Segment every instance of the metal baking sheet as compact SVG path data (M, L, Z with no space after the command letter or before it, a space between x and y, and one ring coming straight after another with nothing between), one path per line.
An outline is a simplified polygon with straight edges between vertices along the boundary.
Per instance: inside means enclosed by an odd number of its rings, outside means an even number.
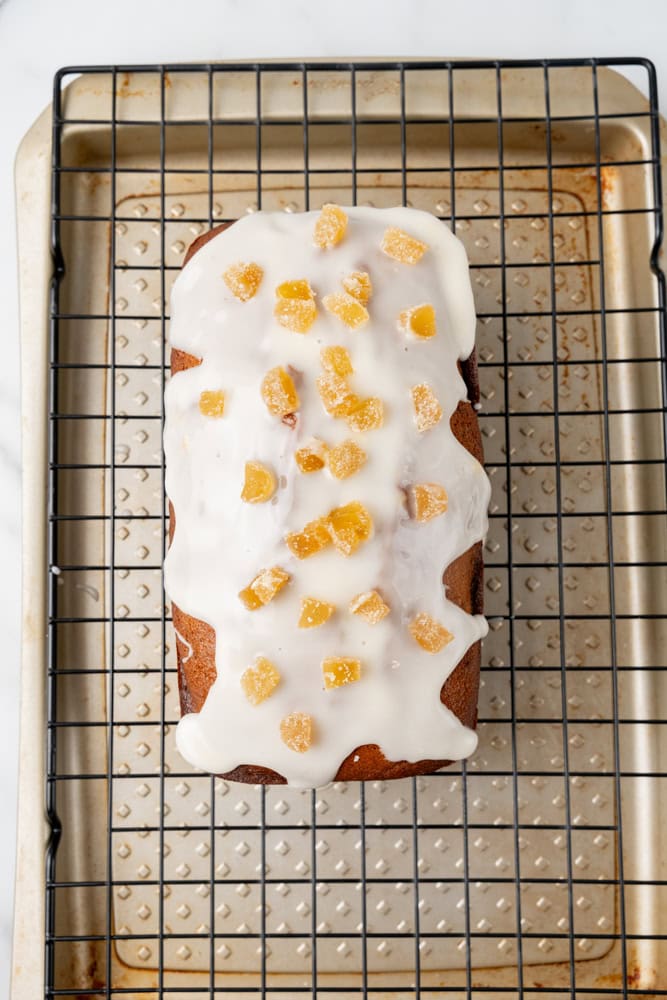
M658 288L648 265L653 244L651 126L644 99L619 74L599 68L597 107L590 105L591 70L552 71L549 114L563 118L546 129L543 82L529 70L504 71L500 133L497 73L487 71L281 70L263 72L84 75L64 91L59 234L66 271L60 286L54 393L57 432L51 513L59 517L52 596L56 807L62 830L51 879L53 985L59 989L177 989L291 987L297 993L311 980L356 994L365 984L402 998L421 986L571 987L631 986L667 986L660 974L660 773L665 769L658 720L665 630L664 444L659 356ZM292 211L352 199L379 207L405 201L453 222L470 255L477 311L484 447L493 492L484 593L491 630L484 644L478 751L466 766L416 780L331 785L313 794L277 786L264 791L195 773L179 757L172 738L179 713L174 640L164 604L160 566L165 546L161 419L169 291L189 243L213 222L262 208ZM27 389L45 374L44 314L23 308ZM42 780L40 713L23 716L24 782ZM29 252L37 221L21 209L23 279L47 287L48 261ZM49 123L45 117L25 141L19 164L20 191L29 191ZM28 593L39 608L39 544L28 545ZM26 442L26 460L38 483L45 444L36 434ZM45 664L32 631L26 688L37 683ZM29 916L18 898L17 963L31 950L20 924ZM44 518L39 490L28 501L31 525ZM31 973L17 972L14 996L25 998ZM353 96L357 126L353 141L345 121ZM305 89L310 127L305 153L302 114ZM22 822L37 808L22 795ZM32 892L45 890L32 871Z

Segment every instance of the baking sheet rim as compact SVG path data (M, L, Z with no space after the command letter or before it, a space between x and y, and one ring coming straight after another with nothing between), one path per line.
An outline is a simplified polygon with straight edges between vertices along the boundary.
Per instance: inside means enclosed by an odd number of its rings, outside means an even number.
M45 812L44 793L45 781L46 677L47 511L47 434L49 289L52 277L49 235L51 207L51 159L52 111L49 105L25 135L16 157L16 196L19 266L22 408L22 650L19 757L19 786L13 939L10 996L15 1000L31 1000L44 992L45 952L43 933L34 932L45 925L45 855L51 833ZM662 145L667 145L667 124L663 118L659 119ZM667 153L660 159L663 178L667 176ZM634 86L618 72L622 85L634 91Z

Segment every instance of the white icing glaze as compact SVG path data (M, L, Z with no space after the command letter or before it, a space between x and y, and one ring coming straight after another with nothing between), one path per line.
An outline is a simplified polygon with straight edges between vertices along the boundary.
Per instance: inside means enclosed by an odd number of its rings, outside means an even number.
M482 467L454 437L448 421L467 391L455 363L471 354L476 321L464 246L434 216L411 209L350 208L347 234L340 246L322 251L312 245L317 214L258 213L246 217L203 246L181 272L172 291L170 345L203 359L202 364L174 376L167 387L164 441L167 465L166 489L176 511L177 527L165 564L166 587L174 603L215 628L217 677L200 713L183 716L176 733L178 749L192 765L218 774L241 764L263 765L279 772L294 786L317 786L332 779L343 759L360 744L377 743L390 760L462 759L475 750L477 736L440 703L440 687L468 648L487 632L484 617L468 615L444 598L443 569L485 535L490 486ZM355 368L350 387L361 396L379 395L385 403L384 427L358 435L325 412L315 386L323 345L346 345ZM287 550L283 536L352 499L362 501L374 519L374 537L348 559L332 548L300 561ZM314 435L332 445L353 437L367 450L367 465L347 480L337 481L326 470L306 475L297 471L293 451ZM341 290L340 279L354 270L369 270L373 284L369 323L354 332L320 306L323 295ZM317 294L319 317L306 335L287 331L274 320L275 287L282 281L306 277ZM302 405L295 430L269 415L260 396L260 383L267 369L290 365L304 374L297 386ZM408 519L399 485L427 481L444 484L449 497L448 512L426 524ZM268 606L248 612L237 596L261 568L279 565L292 574L291 582ZM249 705L242 692L239 676L261 654L277 665L283 681L260 706ZM246 504L239 499L247 459L268 463L283 484L269 504ZM418 648L405 625L419 611L427 612L447 627L455 639L436 655ZM386 227L395 225L428 244L428 251L416 266L403 265L379 250ZM257 295L245 303L236 299L222 280L223 271L238 261L255 261L265 272ZM433 389L445 412L438 426L420 435L415 426L410 387L425 380ZM279 721L296 710L314 716L316 739L307 753L294 753L280 740ZM402 309L428 301L435 306L439 333L427 341L398 331L397 318ZM320 663L327 656L353 656L363 661L361 681L325 692ZM346 609L353 595L378 587L393 610L374 627ZM297 629L300 599L308 594L337 604L336 614L320 628ZM197 407L201 390L222 389L227 393L224 418L204 418Z
M186 651L186 655L182 658L181 662L184 664L188 662L193 655L194 651L192 646L184 636L176 629L174 629L175 634L180 643L185 647Z

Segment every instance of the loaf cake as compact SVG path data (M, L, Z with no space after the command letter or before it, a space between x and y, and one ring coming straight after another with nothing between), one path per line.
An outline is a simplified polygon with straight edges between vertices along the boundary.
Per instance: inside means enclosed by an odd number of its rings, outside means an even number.
M449 229L432 215L411 209L345 208L326 204L320 211L297 214L258 212L202 235L191 245L171 296L171 377L165 395L166 488L170 503L170 545L165 564L166 588L172 602L182 717L175 732L179 753L195 767L241 781L315 787L332 780L380 779L430 773L475 751L481 639L487 630L482 607L482 544L491 487L484 473L476 412L478 385L474 346L475 317L465 250Z

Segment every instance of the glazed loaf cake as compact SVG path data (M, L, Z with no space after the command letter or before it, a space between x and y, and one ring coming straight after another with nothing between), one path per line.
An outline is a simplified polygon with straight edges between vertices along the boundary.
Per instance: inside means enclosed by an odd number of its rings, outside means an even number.
M464 248L437 218L411 209L325 208L318 214L257 213L203 235L191 245L171 296L171 378L166 394L165 446L171 544L164 568L175 628L182 717L176 733L179 751L193 766L237 780L314 787L330 780L393 778L432 772L474 751L481 640L487 628L482 615L482 547L490 489L485 475L475 406L478 396L473 304Z

